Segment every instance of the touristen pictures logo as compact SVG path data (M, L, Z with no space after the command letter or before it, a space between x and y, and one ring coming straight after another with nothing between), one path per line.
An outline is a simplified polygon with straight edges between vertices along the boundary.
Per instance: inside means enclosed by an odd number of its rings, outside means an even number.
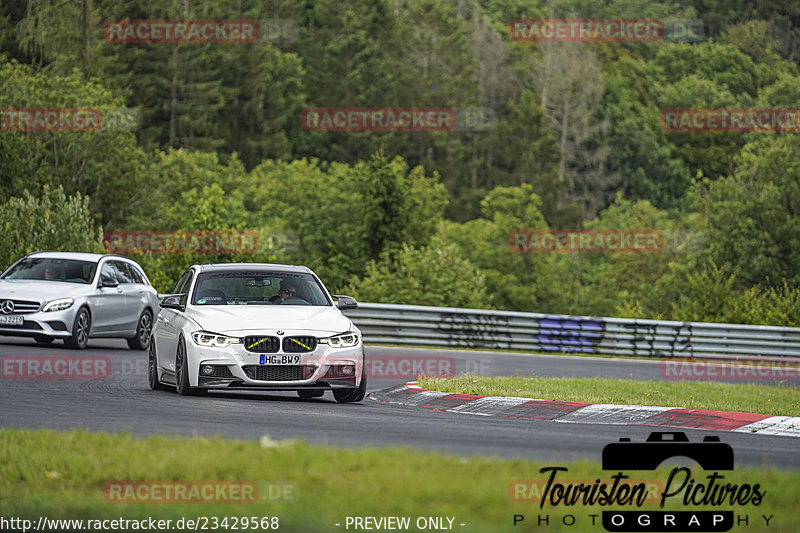
M519 513L513 515L513 526L548 527L552 518L575 531L593 531L600 527L610 532L726 532L736 525L770 525L773 515L760 514L751 516L748 511L763 504L767 493L760 483L733 481L729 473L734 470L734 449L714 434L691 441L684 432L669 432L653 431L644 442L635 442L627 436L608 444L602 449L602 475L586 479L570 477L569 468L560 466L544 466L539 471L545 478L534 484L529 479L514 483L512 501L538 502L540 509L546 513L531 517ZM668 469L664 480L655 471L670 461L691 459L698 467L674 466ZM550 516L549 508L564 508L568 514ZM645 472L649 479L640 479L628 471ZM576 513L581 506L592 510L588 515Z

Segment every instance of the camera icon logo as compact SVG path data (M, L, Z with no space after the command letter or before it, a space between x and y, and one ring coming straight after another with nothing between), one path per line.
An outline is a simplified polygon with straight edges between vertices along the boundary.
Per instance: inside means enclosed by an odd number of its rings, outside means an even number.
M619 442L607 444L604 448L602 454L602 469L607 470L654 470L665 460L675 457L686 457L694 460L705 470L734 470L734 454L733 449L729 444L721 442L718 436L706 436L702 442L690 442L688 438L684 432L651 432L645 442L631 442L630 438L621 438Z

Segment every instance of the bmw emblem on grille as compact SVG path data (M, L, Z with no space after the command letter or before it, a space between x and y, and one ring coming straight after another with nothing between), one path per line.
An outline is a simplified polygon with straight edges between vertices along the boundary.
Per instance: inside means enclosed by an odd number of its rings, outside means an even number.
M3 301L0 305L0 311L1 309L4 314L9 314L13 313L15 306L14 302L10 300L5 300L7 301Z
M282 330L278 330L276 333L279 335L283 335L284 333L284 331Z

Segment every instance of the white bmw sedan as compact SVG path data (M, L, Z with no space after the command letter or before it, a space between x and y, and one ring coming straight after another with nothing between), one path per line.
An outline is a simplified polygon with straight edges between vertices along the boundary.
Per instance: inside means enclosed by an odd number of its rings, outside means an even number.
M170 295L161 299L161 310L153 327L149 353L148 376L150 388L156 390L168 385L175 387L179 394L192 394L214 389L251 389L280 391L295 390L302 399L320 397L329 389L338 402L359 402L365 397L364 351L360 330L340 311L358 306L354 298L336 295L336 303L317 276L307 267L271 264L234 263L192 266L179 279Z

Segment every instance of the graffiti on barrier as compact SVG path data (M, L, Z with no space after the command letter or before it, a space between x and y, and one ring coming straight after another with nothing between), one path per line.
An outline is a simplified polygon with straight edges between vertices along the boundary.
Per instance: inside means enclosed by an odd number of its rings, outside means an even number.
M602 319L591 319L576 317L567 317L551 316L539 321L539 332L534 336L543 351L590 353L597 353L597 347L604 337L605 323Z
M694 351L691 343L692 327L691 322L685 322L675 326L634 323L621 324L626 333L631 334L630 347L633 351L633 355L669 357L678 356L694 357Z
M475 348L499 348L510 349L513 343L511 334L509 330L509 318L495 315L482 315L447 313L443 313L438 328L447 332L447 341L449 346L455 346Z

